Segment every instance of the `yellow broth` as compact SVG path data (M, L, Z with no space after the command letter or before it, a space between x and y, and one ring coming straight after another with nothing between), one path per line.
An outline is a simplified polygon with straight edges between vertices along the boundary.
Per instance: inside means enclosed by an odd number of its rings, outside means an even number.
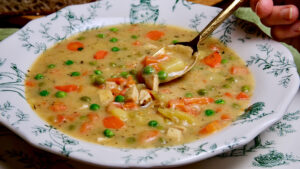
M99 144L116 147L139 148L170 146L191 142L222 129L236 119L248 105L254 89L254 79L244 62L230 49L222 44L217 40L212 38L199 45L199 60L193 69L183 77L171 82L160 85L157 91L152 91L146 88L140 75L146 72L144 71L146 57L150 57L163 46L179 41L189 41L196 36L197 32L167 25L158 25L138 24L136 25L119 25L101 28L84 32L58 43L53 47L44 52L31 67L25 83L26 89L26 99L36 113L51 125L65 133L74 137ZM150 64L150 66L161 68L155 61L156 65ZM134 92L138 92L138 97L135 97ZM155 71L151 74L155 74L159 71Z

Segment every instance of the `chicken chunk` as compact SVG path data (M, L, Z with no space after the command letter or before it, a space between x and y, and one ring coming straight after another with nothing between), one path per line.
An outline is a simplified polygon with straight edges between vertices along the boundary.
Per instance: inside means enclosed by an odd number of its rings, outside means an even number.
M177 141L180 141L182 138L182 130L175 128L169 128L167 131L167 136Z
M158 91L159 81L158 75L156 74L152 75L145 75L144 78L146 84L148 88L149 88L154 91Z
M112 93L109 89L100 89L99 91L98 89L98 94L100 101L101 104L105 106L114 100L114 97Z
M109 89L113 89L118 87L117 83L108 81L106 81L105 84L106 88Z
M152 101L152 98L150 94L146 89L142 89L140 92L139 97L139 104L142 106L146 105Z
M139 93L136 85L132 85L126 92L125 95L126 100L129 100L134 101L137 105L139 101Z

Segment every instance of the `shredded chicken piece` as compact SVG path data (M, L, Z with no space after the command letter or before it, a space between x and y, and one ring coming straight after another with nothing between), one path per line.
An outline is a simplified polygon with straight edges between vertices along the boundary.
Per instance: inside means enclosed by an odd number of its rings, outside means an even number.
M112 93L109 89L101 89L97 91L99 92L98 93L99 99L101 104L105 106L114 100L114 97Z
M158 90L159 83L159 79L157 74L153 74L155 75L146 75L144 78L146 84L148 88L150 88L152 90L157 92Z
M140 91L139 98L139 104L143 106L146 105L152 101L152 98L149 92L147 91L149 90L143 89Z
M180 129L174 128L169 128L167 132L167 136L176 140L179 141L182 139L182 131Z
M126 91L125 96L126 100L131 100L135 102L137 105L139 101L139 92L136 85L133 85Z

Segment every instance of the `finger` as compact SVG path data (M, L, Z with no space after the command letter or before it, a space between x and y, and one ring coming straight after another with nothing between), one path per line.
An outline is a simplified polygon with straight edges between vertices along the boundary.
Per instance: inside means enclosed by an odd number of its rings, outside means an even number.
M261 20L263 24L264 24L267 26L282 25L286 25L294 23L298 18L299 12L298 8L296 6L292 5L285 5L283 6L274 6L272 12L268 17L264 18Z
M271 27L271 33L272 37L276 40L282 41L282 40L296 37L300 36L300 20L299 20L294 23L295 24L289 25L283 25L275 26Z
M270 15L271 15L274 4L273 5L273 0L251 0L251 7L256 13L260 18L265 18L269 16Z

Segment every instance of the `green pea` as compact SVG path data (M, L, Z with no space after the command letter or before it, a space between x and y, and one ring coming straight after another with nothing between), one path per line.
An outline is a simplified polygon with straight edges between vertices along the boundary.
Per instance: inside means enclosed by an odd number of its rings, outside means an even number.
M196 92L201 96L203 96L207 94L208 92L208 90L206 89L200 89Z
M222 59L221 62L221 64L225 64L228 63L228 59Z
M225 80L231 83L237 82L235 81L237 80L233 77L229 77L231 78L228 78Z
M105 35L103 34L98 34L97 37L100 38L105 38Z
M109 30L113 32L117 32L118 30L119 29L114 27L109 29Z
M239 104L235 103L234 104L233 102L232 107L236 109L240 109L241 107Z
M49 64L48 67L50 69L52 69L56 67L56 65L54 64Z
M115 43L116 42L119 40L116 38L111 38L110 41L111 42Z
M136 138L134 137L128 137L126 140L127 143L132 144L136 142Z
M77 40L84 40L86 38L82 36L80 37L78 37Z
M44 78L44 75L40 74L37 74L34 78L34 79L39 80Z
M206 117L207 116L211 116L215 114L215 111L210 109L206 109L205 112Z
M156 120L152 120L148 122L148 126L153 127L157 127L158 126L158 122Z
M133 39L137 39L139 37L136 35L132 35L131 38Z
M41 96L48 96L50 94L47 90L43 90L39 93L40 95Z
M111 51L116 52L117 52L121 49L117 47L113 47L112 46Z
M185 96L186 97L191 98L189 97L193 97L193 94L191 93L186 93Z
M100 105L96 104L91 104L90 106L90 110L96 111L96 110L100 109Z
M230 88L232 86L228 84L225 84L221 87L226 88Z
M117 95L115 98L115 101L118 102L124 102L125 101L125 97L121 95Z
M96 65L97 65L97 61L90 61L89 64L93 66Z
M164 71L159 71L158 74L158 78L161 80L166 80L168 76L168 73Z
M121 71L120 76L126 78L129 76L129 73L127 72L122 72Z
M65 65L70 65L74 64L74 61L70 60L66 60L68 61L65 61Z
M72 76L80 76L80 72L73 72L69 75Z
M114 132L109 129L105 129L103 132L104 136L110 138L114 136L116 135L113 133Z
M55 96L58 98L64 98L67 94L67 93L63 91L60 91L56 92Z
M102 76L98 76L94 79L94 83L98 85L104 84L106 81Z
M173 40L172 43L175 44L179 42L178 40Z
M241 90L242 92L246 92L246 93L250 91L250 86L246 85L245 85L243 86L242 86Z
M138 71L137 73L137 70L130 70L130 72L128 72L132 75L137 75Z
M143 70L143 73L146 74L152 74L154 72L154 68L150 66L146 66Z
M101 75L103 72L99 70L95 70L94 73L97 75Z
M216 102L214 103L219 104L224 104L226 102L222 99L219 99L214 101Z
M110 63L111 68L112 67L116 67L118 65L115 63Z
M80 100L86 102L90 102L91 100L91 98L87 96L84 96L80 97Z

